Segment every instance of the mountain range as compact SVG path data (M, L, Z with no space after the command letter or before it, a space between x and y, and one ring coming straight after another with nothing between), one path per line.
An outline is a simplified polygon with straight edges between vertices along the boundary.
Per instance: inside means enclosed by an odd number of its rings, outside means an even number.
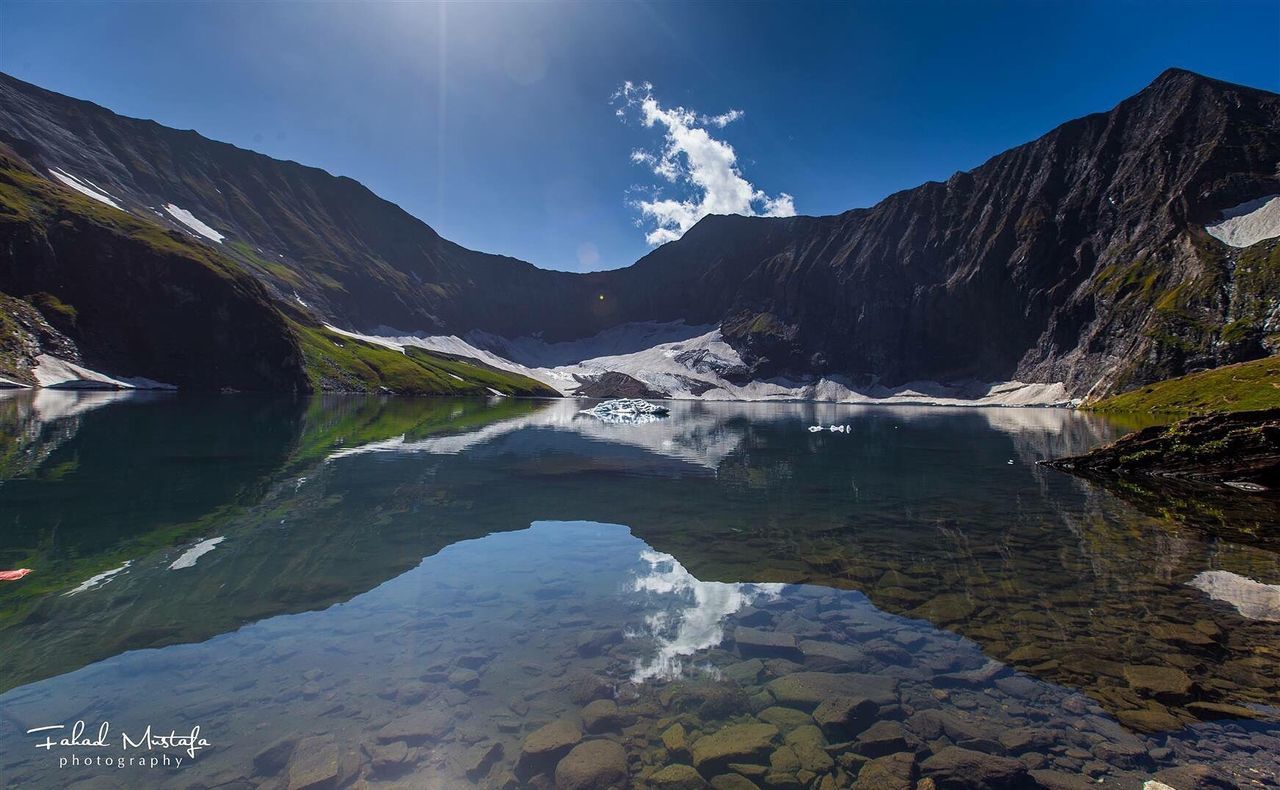
M194 389L631 394L659 397L856 399L889 396L991 401L1057 402L1105 396L1195 370L1259 358L1280 351L1280 95L1172 69L1114 108L1068 122L967 172L888 196L874 206L823 217L710 216L623 270L582 274L548 271L519 260L465 249L351 179L116 113L0 75L0 376L20 384L137 386L158 382Z

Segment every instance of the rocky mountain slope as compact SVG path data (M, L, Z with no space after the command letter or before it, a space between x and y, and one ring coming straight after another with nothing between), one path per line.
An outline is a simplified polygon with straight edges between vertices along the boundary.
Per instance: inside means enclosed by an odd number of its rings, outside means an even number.
M238 263L180 233L42 176L12 150L0 144L0 371L4 381L20 385L111 387L168 385L188 389L225 389L269 391L382 390L423 394L557 394L541 383L467 360L419 351L404 353L335 335L304 312L272 299L267 289Z
M1067 122L1039 139L996 156L976 169L889 196L875 206L829 217L759 218L712 216L626 269L582 275L545 271L523 262L464 249L354 181L115 113L0 75L0 138L47 177L187 235L256 276L272 297L338 326L365 332L440 335L486 334L499 342L533 335L548 341L583 338L638 321L717 326L735 355L735 380L836 381L853 389L918 381L1061 382L1072 396L1101 396L1199 368L1263 357L1280 341L1280 203L1268 199L1280 193L1280 96L1172 69L1110 111ZM689 392L704 388L696 360L688 360Z

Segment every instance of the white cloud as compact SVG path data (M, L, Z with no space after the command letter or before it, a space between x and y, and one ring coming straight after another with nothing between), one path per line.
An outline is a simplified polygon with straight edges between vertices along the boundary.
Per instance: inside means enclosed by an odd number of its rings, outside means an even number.
M661 126L664 130L663 144L658 151L635 150L631 155L632 162L642 165L667 182L685 187L689 196L684 199L665 198L655 192L652 200L641 200L634 202L644 219L655 225L645 236L648 244L657 245L676 239L707 214L736 214L750 216L795 216L793 197L785 192L773 197L756 188L741 175L733 146L708 134L707 127L722 128L743 116L736 108L715 116L702 115L682 107L663 107L653 95L651 83L627 83L613 96L617 116L626 119L629 110L636 110L644 127Z

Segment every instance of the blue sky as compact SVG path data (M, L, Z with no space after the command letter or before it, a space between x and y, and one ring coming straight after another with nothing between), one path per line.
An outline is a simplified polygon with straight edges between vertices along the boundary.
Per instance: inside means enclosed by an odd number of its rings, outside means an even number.
M1280 2L922 2L741 4L624 2L561 4L79 2L0 0L0 71L116 110L353 177L465 246L519 257L548 268L579 270L628 265L687 224L704 194L686 178L698 174L719 205L732 205L722 190L749 197L749 210L827 214L872 204L890 193L969 168L1070 118L1109 108L1171 66L1280 91ZM706 117L678 116L674 149L663 140L677 106ZM741 184L725 168L725 146L732 147ZM713 121L732 109L743 115L720 127ZM674 183L658 175L666 151ZM658 207L643 217L638 202Z

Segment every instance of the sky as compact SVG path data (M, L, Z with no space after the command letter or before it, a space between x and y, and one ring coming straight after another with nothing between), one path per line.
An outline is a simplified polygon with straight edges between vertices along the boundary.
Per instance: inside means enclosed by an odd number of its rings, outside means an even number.
M1172 66L1280 92L1280 2L1074 2L659 3L655 2L534 3L178 2L0 0L0 71L138 117L355 178L465 247L514 256L547 268L581 271L626 266L711 212L822 215L868 206L892 193L975 166L1072 118L1110 108Z

